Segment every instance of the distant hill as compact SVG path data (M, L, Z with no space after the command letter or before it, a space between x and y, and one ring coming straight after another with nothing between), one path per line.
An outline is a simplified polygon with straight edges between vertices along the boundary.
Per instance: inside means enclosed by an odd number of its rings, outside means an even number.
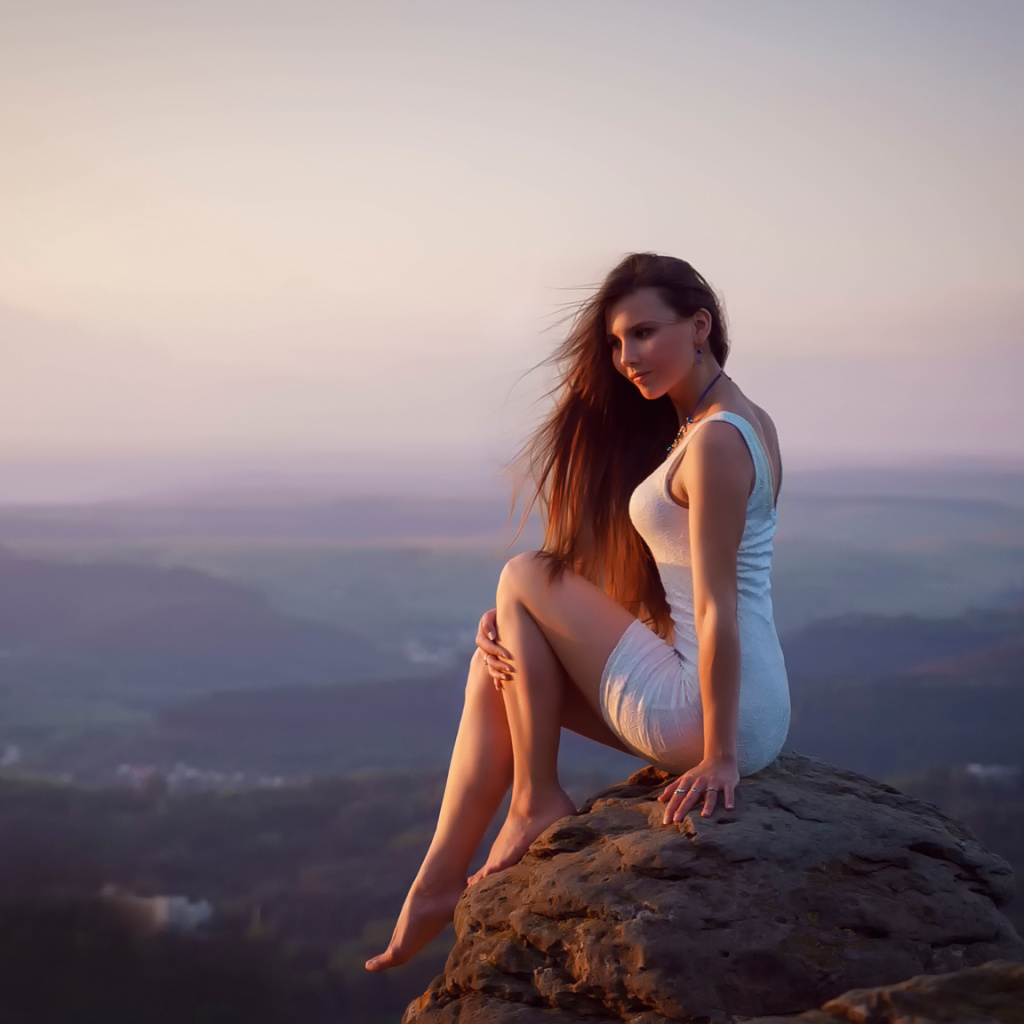
M281 539L349 543L375 543L412 538L485 538L499 541L509 515L509 502L505 498L347 497L315 500L284 495L277 499L180 502L113 502L88 505L0 506L0 544L55 542L147 542L191 539L240 541Z
M1021 763L1020 721L1024 720L1024 610L1016 609L937 620L856 616L818 623L786 638L784 645L790 674L793 714L788 747L882 779L970 761ZM116 738L94 732L48 747L51 766L97 781L107 779L119 761L153 763L167 767L180 760L204 768L303 775L445 767L448 760L462 702L463 675L461 667L429 678L363 685L282 687L219 693L164 708L151 726ZM629 758L581 739L565 738L565 755L576 767L628 768Z
M225 479L209 492L74 505L0 505L0 543L27 557L61 557L78 561L117 560L161 567L190 567L263 594L276 610L358 633L401 658L405 653L439 664L471 636L480 612L491 605L500 568L509 552L540 543L536 515L512 547L508 500L489 490L468 496L363 495L298 486L281 478L247 491ZM870 468L788 473L782 493L773 574L773 598L778 628L788 634L811 622L852 613L954 615L973 604L1006 603L1006 595L1024 588L1024 473L1012 467L960 467L958 493L949 493L949 467L910 466L887 470Z
M48 745L44 763L93 782L110 783L117 763L151 763L166 771L179 761L204 769L290 776L339 775L371 770L439 769L448 762L462 704L462 686L452 675L372 684L273 687L207 695L161 710L150 727L105 735L97 731Z
M940 618L915 616L847 615L818 621L785 636L783 643L787 669L791 683L807 680L860 680L891 675L946 662L1011 642L1024 641L1024 601L1017 605L998 609L971 609L960 615Z
M1021 764L1024 760L1020 723L1024 718L1024 607L976 612L944 619L894 618L855 616L816 623L788 638L785 647L793 705L789 747L877 777L890 777L974 761Z
M369 684L281 687L212 694L161 710L152 725L129 732L87 733L47 745L43 766L69 772L84 780L109 784L118 763L146 763L166 770L179 762L206 769L297 777L351 774L370 771L441 770L448 765L462 707L465 676L462 667L433 677ZM567 734L562 741L563 761L575 772L632 772L642 765L635 758Z
M263 596L250 589L192 569L165 569L112 561L78 564L23 557L0 551L0 695L105 700L133 708L156 708L200 693L234 688L366 679L408 674L409 665L360 636L330 625L297 620L274 609ZM0 727L4 724L4 705L0 699Z

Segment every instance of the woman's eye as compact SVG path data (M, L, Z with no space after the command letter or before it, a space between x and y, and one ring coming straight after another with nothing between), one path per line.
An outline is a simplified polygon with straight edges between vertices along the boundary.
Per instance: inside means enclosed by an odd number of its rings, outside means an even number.
M651 332L651 328L643 327L645 328L639 328L634 331L634 336L638 340L642 340L648 336Z

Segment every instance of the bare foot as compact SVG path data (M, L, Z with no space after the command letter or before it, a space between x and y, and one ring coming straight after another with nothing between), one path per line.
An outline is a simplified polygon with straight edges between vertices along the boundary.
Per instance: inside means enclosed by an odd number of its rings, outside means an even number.
M566 793L559 789L552 795L551 799L526 816L509 814L492 846L485 865L469 879L469 885L473 885L492 874L518 863L525 854L535 839L553 823L563 817L576 814L577 809Z
M466 885L462 883L434 886L417 881L413 883L404 903L387 950L383 953L368 960L365 965L369 971L382 971L403 964L428 943L453 919L455 908Z

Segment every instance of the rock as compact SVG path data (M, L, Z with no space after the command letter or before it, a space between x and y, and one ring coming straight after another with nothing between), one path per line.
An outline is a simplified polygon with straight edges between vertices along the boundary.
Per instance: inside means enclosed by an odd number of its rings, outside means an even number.
M442 976L405 1012L404 1023L566 1024L577 1021L659 1024L668 1021L714 1021L800 1013L848 990L895 984L912 975L943 973L1001 958L1024 960L1024 944L998 909L1014 890L1009 865L980 846L967 829L935 808L867 778L790 753L739 785L736 810L704 818L693 812L677 826L661 825L664 806L654 799L670 777L651 767L589 800L578 815L557 822L539 837L521 863L476 885L465 894L455 913L457 940Z
M1024 1024L1024 964L998 961L944 975L916 977L896 985L850 991L826 1003L821 1011L805 1013L795 1017L764 1017L748 1019L745 1024L901 1024Z

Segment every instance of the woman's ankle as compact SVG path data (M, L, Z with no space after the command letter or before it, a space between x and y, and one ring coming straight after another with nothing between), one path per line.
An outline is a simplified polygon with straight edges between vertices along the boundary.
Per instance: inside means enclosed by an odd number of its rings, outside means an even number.
M445 892L455 888L464 888L468 874L469 864L453 867L446 865L438 864L421 866L410 888L413 890L431 893L438 892Z
M524 819L528 819L547 815L553 807L563 807L573 803L557 781L553 783L542 787L534 787L520 794L513 794L510 804L509 816Z

